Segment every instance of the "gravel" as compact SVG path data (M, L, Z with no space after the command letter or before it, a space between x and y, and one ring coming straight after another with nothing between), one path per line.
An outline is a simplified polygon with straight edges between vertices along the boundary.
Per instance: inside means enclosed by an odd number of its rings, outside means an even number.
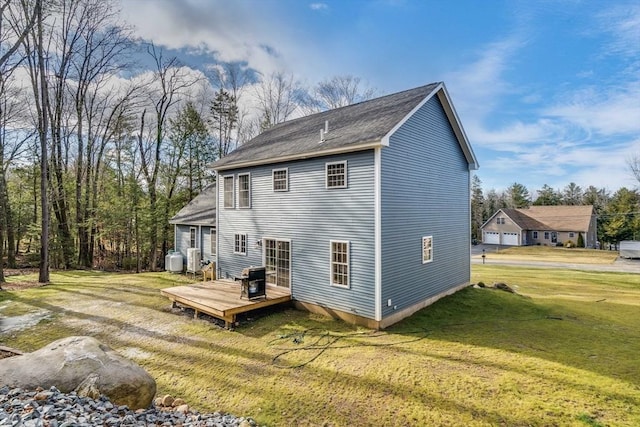
M191 410L186 413L164 410L152 405L149 409L133 411L126 406L115 405L103 396L97 399L77 396L75 392L63 393L53 386L47 390L31 391L0 386L0 427L8 426L17 427L41 427L102 426L112 427L127 426L169 426L198 427L202 426L221 427L253 427L257 425L253 419L224 414L218 412L203 414Z

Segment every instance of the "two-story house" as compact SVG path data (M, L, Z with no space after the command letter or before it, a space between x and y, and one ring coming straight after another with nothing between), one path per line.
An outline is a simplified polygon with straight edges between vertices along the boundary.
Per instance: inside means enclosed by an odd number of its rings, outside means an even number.
M468 285L470 278L470 170L476 169L478 164L443 82L428 85L275 125L212 165L217 173L217 277L232 277L248 266L266 265L268 285L289 288L293 300L300 307L376 328L385 328L442 297Z

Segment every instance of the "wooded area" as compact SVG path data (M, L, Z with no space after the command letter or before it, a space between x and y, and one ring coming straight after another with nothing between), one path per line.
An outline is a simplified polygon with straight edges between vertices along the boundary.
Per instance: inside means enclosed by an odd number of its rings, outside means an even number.
M295 116L341 106L371 98L375 92L354 76L335 76L308 88L283 71L264 76L243 63L217 61L215 66L199 70L186 65L156 46L134 38L131 30L121 21L115 0L0 0L0 188L0 282L4 282L4 267L16 268L19 254L30 263L40 262L40 282L48 282L49 267L122 269L140 271L162 268L163 255L173 245L173 230L167 220L215 178L207 166L262 130Z

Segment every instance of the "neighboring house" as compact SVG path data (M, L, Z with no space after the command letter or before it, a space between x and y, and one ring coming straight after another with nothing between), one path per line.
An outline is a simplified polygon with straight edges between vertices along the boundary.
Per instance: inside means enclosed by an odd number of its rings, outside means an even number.
M510 246L543 245L555 246L570 241L577 245L580 233L584 242L584 247L595 248L597 240L597 222L593 206L533 206L522 209L500 209L481 226L484 244L496 244Z
M383 328L408 316L438 299L467 285L470 280L470 170L477 168L477 161L443 83L429 85L297 119L275 125L213 164L218 180L218 241L217 260L218 278L238 276L244 267L263 265L267 267L267 283L289 289L297 306L375 328Z
M174 250L182 254L185 265L187 261L187 248L199 248L202 261L214 261L217 247L216 238L216 184L211 184L203 189L203 191L169 220L169 224L174 224Z

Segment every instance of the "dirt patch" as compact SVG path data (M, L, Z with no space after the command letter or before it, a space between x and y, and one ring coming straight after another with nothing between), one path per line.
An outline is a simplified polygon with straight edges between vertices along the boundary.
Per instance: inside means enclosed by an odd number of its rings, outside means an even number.
M36 278L32 280L28 280L7 282L0 284L1 289L5 290L9 290L13 291L31 288L44 286L43 284L38 282ZM24 276L36 273L39 271L37 269L27 268L23 269L5 269L4 274L5 278L13 276Z

